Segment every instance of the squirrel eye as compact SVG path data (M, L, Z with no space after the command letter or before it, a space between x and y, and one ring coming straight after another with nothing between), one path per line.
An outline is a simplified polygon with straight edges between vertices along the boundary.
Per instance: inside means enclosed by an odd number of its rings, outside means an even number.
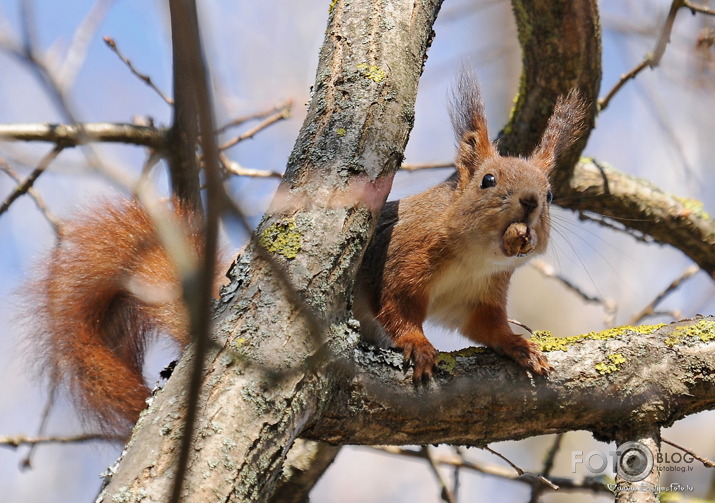
M547 193L546 197L548 205L549 204L551 204L553 200L553 194L551 190L550 189Z
M493 174L488 174L483 177L479 188L484 189L496 186L496 180Z

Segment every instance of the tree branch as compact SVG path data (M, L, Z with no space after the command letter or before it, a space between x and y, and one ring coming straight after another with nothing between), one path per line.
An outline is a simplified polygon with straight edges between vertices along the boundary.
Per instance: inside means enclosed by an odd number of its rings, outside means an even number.
M322 418L304 433L304 437L339 444L368 445L386 443L401 445L443 443L481 447L493 442L575 430L589 430L601 439L610 440L624 434L626 425L632 432L657 426L668 426L687 415L715 408L715 318L709 317L659 326L624 327L567 338L537 338L555 370L546 378L532 376L512 362L490 351L474 348L440 355L440 369L434 384L427 389L415 389L401 366L402 355L365 346L356 353L358 378L341 382Z
M356 0L338 1L332 5L308 115L292 153L283 180L269 212L255 234L293 284L286 288L252 243L236 261L216 313L215 344L206 360L194 442L181 497L227 501L264 501L269 498L281 473L287 451L305 427L314 421L329 398L326 392L341 375L320 370L329 362L337 364L325 346L345 355L354 345L346 313L352 280L400 161L413 120L417 85L441 0L426 0L421 2ZM142 494L165 501L176 470L176 452L186 410L184 391L194 353L189 347L166 386L140 420L121 463L99 501ZM290 289L296 290L324 330L316 334L289 294Z
M596 213L606 216L626 227L642 232L650 236L657 242L671 245L687 255L712 277L715 278L715 221L705 212L701 202L678 197L667 193L646 181L620 172L605 164L589 159L582 159L575 168L574 176L569 185L559 192L559 198L554 202L565 208Z
M0 140L39 142L50 142L63 147L74 147L90 141L131 144L149 147L163 152L167 146L167 130L150 126L116 123L83 123L80 127L73 124L0 124Z
M512 0L523 58L521 83L510 120L499 135L499 148L502 154L528 156L539 142L558 97L566 94L573 88L577 88L581 96L589 106L585 133L557 162L557 167L551 175L554 194L558 195L557 189L571 178L574 165L585 146L597 112L596 104L601 80L601 48L600 29L597 4L596 0L540 0L536 1Z

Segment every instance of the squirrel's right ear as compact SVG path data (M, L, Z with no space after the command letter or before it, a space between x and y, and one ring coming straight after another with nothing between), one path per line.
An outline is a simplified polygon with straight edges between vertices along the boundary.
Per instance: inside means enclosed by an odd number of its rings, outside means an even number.
M467 71L463 71L460 76L452 95L450 113L454 131L458 145L458 151L456 159L456 165L461 184L469 180L476 168L487 158L497 156L498 154L494 145L489 139L484 108L478 83L475 76Z

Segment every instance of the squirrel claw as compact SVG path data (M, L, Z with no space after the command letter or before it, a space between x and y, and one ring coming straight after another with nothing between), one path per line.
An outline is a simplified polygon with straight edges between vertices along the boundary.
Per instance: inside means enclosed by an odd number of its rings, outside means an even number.
M523 338L518 339L523 342L511 352L506 353L511 357L521 366L538 375L547 375L550 371L554 370L553 366L549 363L544 354L541 352L536 344Z
M425 339L423 343L408 343L403 346L404 361L412 361L414 367L413 372L413 382L416 386L425 385L428 383L437 367L437 359L438 351Z
M510 358L522 367L538 375L547 375L550 371L554 370L553 366L549 363L545 356L534 342L525 339L520 336L516 336L508 344L493 348L498 352Z

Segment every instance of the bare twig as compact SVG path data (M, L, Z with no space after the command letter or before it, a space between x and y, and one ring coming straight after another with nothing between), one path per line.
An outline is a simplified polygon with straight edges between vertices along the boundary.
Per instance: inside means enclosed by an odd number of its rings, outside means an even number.
M14 436L8 436L0 437L0 446L3 446L15 449L22 445L34 445L52 443L59 443L64 444L69 443L98 442L115 442L121 438L109 436L105 434L95 433L62 437L49 436L35 437L30 437L22 435Z
M114 39L106 35L103 39L105 43L119 58L129 69L132 73L158 94L167 104L172 105L174 104L174 100L165 94L162 90L158 88L149 75L143 73L137 70L133 64L119 49Z
M442 464L469 470L485 475L497 477L503 479L532 485L534 481L532 474L521 476L512 469L501 466L474 462L468 460L462 455L431 454L435 463ZM551 481L558 487L559 492L572 491L588 491L605 494L612 494L604 484L594 479L586 479L578 481L570 478L560 477L552 477ZM417 458L423 458L421 451L393 446L373 446L372 449L389 454ZM551 490L553 485L547 484Z
M586 302L599 304L603 306L607 313L612 314L615 310L615 304L612 300L603 298L585 293L584 291L567 278L559 274L555 271L554 267L542 259L535 259L530 262L530 265L544 276L558 281L569 290L577 294L580 298Z
M510 465L517 473L520 477L528 477L532 479L535 479L550 487L550 488L557 491L560 487L556 485L545 477L541 475L530 472L525 471L503 455L485 445L484 449L500 458Z
M454 493L450 490L446 481L439 471L437 463L433 457L428 446L422 446L420 450L421 455L426 460L431 470L435 476L441 489L441 496L442 500L451 503L456 503L456 499Z
M684 447L666 439L661 437L661 441L674 447L690 455L694 458L701 462L705 467L711 468L715 468L715 462L707 458L700 456L692 451Z
M183 485L194 438L194 431L199 408L198 402L201 391L201 378L210 341L211 319L211 301L215 272L218 235L218 226L224 195L222 191L219 170L218 147L216 142L213 103L209 86L208 70L205 62L195 0L169 2L172 36L175 99L176 103L173 130L179 139L192 144L176 145L188 153L196 150L196 132L203 155L203 166L206 179L206 209L204 233L204 255L202 263L192 276L183 278L183 296L189 309L190 333L193 338L193 359L190 379L187 391L187 403L182 434L171 492L170 502L175 503L181 499ZM196 120L198 127L195 131L189 124ZM188 75L182 75L180 70L188 71Z
M64 147L56 146L52 150L41 159L36 169L19 185L15 189L7 198L4 203L0 207L0 215L7 211L12 203L19 197L24 194L27 193L37 179L47 168L50 164L62 151Z
M142 125L115 123L85 123L80 126L76 124L0 124L0 139L4 140L38 142L49 142L65 147L74 147L90 142L103 142L131 144L145 146L158 150L165 150L167 134L165 129Z
M684 6L685 0L673 0L668 15L664 24L659 38L654 49L653 53L646 55L643 61L626 74L622 75L620 79L604 98L599 99L598 104L601 111L605 109L618 91L630 80L634 78L643 70L648 67L652 69L658 66L668 44L677 12L680 8Z
M61 227L61 221L49 210L40 194L33 187L27 187L27 194L34 200L35 204L53 228L56 235L58 234ZM22 184L22 180L18 174L4 161L0 158L0 169L18 184Z
M86 58L89 46L94 34L112 5L117 0L97 0L93 5L88 13L75 30L71 44L68 50L64 61L57 73L57 80L58 84L63 90L67 90L73 83L79 70Z
M228 158L229 157L222 153L219 156L220 161L225 170L229 173L234 175L255 177L262 178L282 178L282 174L276 171L260 170L242 167L240 164Z
M292 107L292 100L287 100L266 110L243 116L234 119L223 126L216 130L216 134L222 134L231 128L241 125L246 122L253 120L262 119L286 109L290 111Z
M419 163L413 164L403 163L400 168L401 170L408 171L417 171L424 170L437 169L450 168L454 170L455 166L454 162L439 162L435 163Z
M564 434L559 432L554 438L554 440L544 459L542 471L542 475L545 477L549 477L553 468L555 457L558 452L559 451ZM538 503L540 497L545 487L541 484L533 484L532 487L530 499L530 503Z
M711 8L698 4L696 4L688 0L683 0L683 7L690 9L693 14L697 12L704 14L711 15L715 15L715 11Z
M654 310L660 302L671 293L677 289L681 284L697 273L701 269L696 265L692 265L685 270L679 277L674 280L645 307L637 314L633 316L633 317L629 323L633 325L637 324L647 317L664 313Z
M262 121L253 128L238 136L228 141L219 147L220 152L226 150L234 146L241 141L251 138L257 133L275 123L290 117L290 107L287 106Z

